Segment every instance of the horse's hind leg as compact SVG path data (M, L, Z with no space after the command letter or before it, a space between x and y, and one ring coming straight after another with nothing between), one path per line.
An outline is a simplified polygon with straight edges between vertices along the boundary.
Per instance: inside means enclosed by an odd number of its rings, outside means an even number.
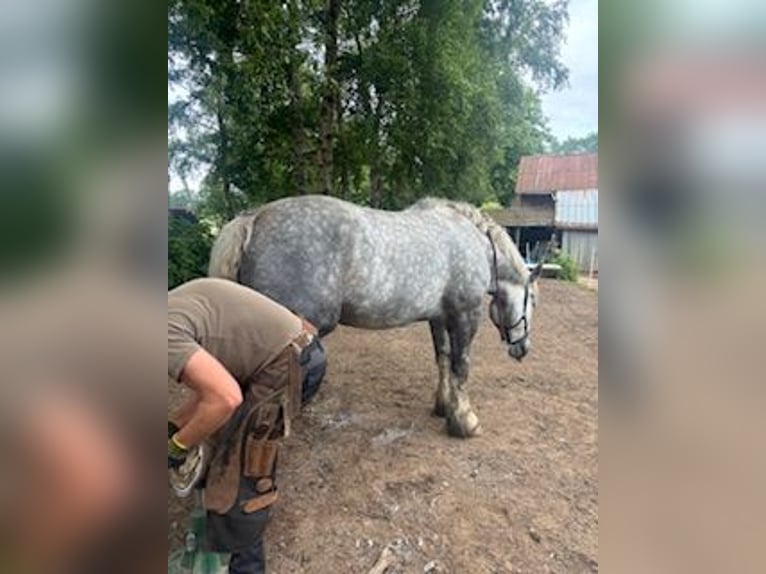
M481 309L476 309L450 318L448 322L448 329L450 341L451 388L450 393L450 400L447 417L447 432L452 436L463 438L478 436L482 431L478 417L471 407L466 388L470 363L470 345L477 331L481 316Z
M443 417L447 416L449 405L451 401L450 392L450 347L448 335L444 321L441 319L434 319L429 322L435 351L435 359L438 367L439 375L438 385L436 390L434 407L432 412L434 416Z

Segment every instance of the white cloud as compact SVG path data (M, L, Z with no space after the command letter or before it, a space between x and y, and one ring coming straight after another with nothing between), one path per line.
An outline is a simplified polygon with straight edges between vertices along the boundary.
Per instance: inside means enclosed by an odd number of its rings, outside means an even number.
M550 126L555 136L559 139L584 136L591 132L598 130L598 0L570 0L569 10L570 20L562 50L562 60L569 69L569 86L560 91L547 94L542 97L543 109L550 121Z

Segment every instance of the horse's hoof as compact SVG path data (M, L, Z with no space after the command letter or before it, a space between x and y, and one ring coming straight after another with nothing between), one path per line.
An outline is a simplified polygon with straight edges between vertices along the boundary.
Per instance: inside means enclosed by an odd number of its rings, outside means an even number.
M447 415L447 411L446 406L442 403L436 403L432 411L432 416L436 417L445 418Z
M462 423L452 416L447 416L447 431L449 436L460 438L471 438L481 436L483 433L483 429L478 421L470 428L466 428L465 423Z

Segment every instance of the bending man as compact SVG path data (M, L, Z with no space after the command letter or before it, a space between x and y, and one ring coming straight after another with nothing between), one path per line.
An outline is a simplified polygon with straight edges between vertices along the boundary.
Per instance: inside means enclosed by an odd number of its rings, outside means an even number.
M204 503L208 512L206 545L209 551L231 553L230 574L266 572L262 536L270 515L270 508L277 498L276 473L278 442L289 430L290 421L317 391L325 372L326 362L324 351L312 326L272 300L248 288L226 280L208 278L189 281L168 293L168 371L170 378L186 385L195 393L170 419L168 426L168 466L171 470L171 482L178 495L190 493L206 466L207 472L202 481ZM211 451L209 466L202 455L204 443Z

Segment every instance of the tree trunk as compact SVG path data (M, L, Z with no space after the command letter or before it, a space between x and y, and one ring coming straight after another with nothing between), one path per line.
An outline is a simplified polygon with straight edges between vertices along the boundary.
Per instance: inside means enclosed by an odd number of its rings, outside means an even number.
M224 203L225 214L227 221L233 219L235 215L231 195L231 181L229 171L229 139L223 109L223 97L221 96L216 114L219 139L218 160L217 168L221 178L222 186L222 195Z
M337 90L336 68L338 51L337 40L338 24L340 9L340 0L327 0L325 20L325 82L320 125L320 178L321 192L325 194L332 194L333 182L333 133L336 108Z
M347 201L350 198L348 160L348 150L344 144L343 150L346 154L340 166L340 197ZM337 102L336 110L337 130L337 138L339 142L343 142L343 130L344 126L343 109L343 102L340 93Z
M300 59L293 45L293 51L289 58L287 66L287 71L290 93L290 106L292 110L292 145L293 167L292 176L295 194L303 195L308 193L307 184L306 145L306 139L304 127L303 102L303 89L300 72ZM293 41L297 44L301 38L300 7L297 0L292 0L288 3L290 30Z
M380 143L381 120L384 101L382 94L378 94L377 105L373 116L374 120L373 123L374 129L373 134L374 140L372 148L373 156L371 162L370 178L371 198L371 203L373 207L378 208L382 206L383 181L382 164L382 149Z
M371 195L370 199L371 207L376 208L380 208L382 205L382 190L383 178L376 161L371 168L370 175Z
M227 121L231 118L232 102L234 101L235 87L237 80L236 68L233 56L238 35L237 25L239 10L239 3L230 1L225 3L224 10L226 17L220 20L217 32L222 41L222 46L218 52L217 72L212 75L220 81L217 105L216 115L219 138L218 163L218 169L221 179L226 219L231 219L236 215L231 192L232 183L231 162L231 151L232 143Z
M302 89L298 67L296 63L292 62L289 69L290 81L290 92L291 106L293 109L293 126L292 130L293 156L293 183L296 193L302 195L307 193L306 183L305 138L302 109L303 103Z
M378 95L377 109L373 109L370 93L370 86L363 74L360 74L358 79L361 104L367 121L372 122L372 132L371 139L365 143L369 155L367 157L370 167L369 179L370 183L370 205L375 208L381 207L382 202L383 177L380 162L380 129L383 99L381 94ZM360 69L364 58L362 44L359 35L355 35L355 42L360 64Z

